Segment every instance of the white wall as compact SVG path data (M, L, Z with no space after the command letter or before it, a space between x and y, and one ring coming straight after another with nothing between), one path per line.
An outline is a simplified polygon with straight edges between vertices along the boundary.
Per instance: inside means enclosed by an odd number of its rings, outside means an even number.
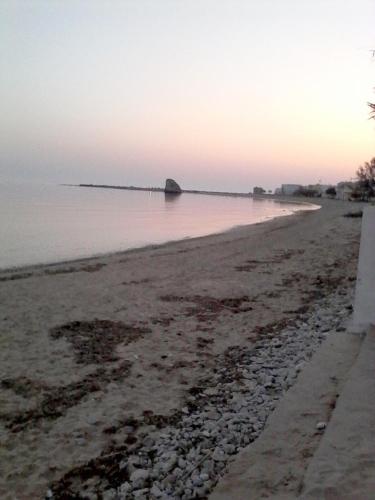
M360 248L357 276L354 311L353 326L353 330L358 332L367 330L370 325L375 325L375 207L369 206L364 209L362 224L362 228Z

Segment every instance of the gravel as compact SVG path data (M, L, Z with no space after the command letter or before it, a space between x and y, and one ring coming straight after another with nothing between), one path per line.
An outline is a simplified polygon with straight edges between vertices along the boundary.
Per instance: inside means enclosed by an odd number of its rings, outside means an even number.
M257 438L261 433L269 416L282 396L295 382L298 376L322 342L334 331L344 331L351 313L352 288L341 288L329 296L318 301L310 312L300 315L296 322L287 326L274 337L265 335L250 347L233 347L219 357L216 371L205 382L205 386L192 391L176 423L145 437L133 455L122 457L121 467L128 471L128 480L115 489L107 489L101 493L105 500L126 499L144 499L185 500L206 498L224 472L228 463L239 451ZM325 427L325 422L318 422L316 428L322 432ZM88 498L101 498L96 489ZM103 490L108 487L103 481Z

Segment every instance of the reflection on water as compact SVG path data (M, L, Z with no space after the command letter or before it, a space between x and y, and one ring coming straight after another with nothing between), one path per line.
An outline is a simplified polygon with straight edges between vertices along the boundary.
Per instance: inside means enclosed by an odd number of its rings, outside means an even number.
M177 201L178 201L182 194L183 193L164 193L165 202L168 203L173 203Z
M99 189L61 186L0 186L0 268L60 261L131 248L219 232L237 225L249 224L261 221L277 215L285 215L299 209L298 205L281 204L268 200L261 200L244 197L202 195L185 193L176 195L157 192Z

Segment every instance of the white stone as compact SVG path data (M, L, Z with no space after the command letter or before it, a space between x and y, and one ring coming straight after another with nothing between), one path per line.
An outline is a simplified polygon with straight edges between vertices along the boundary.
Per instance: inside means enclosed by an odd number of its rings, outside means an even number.
M103 499L104 500L114 500L119 497L118 496L117 493L115 489L108 489L110 490L105 490L102 495Z
M149 477L149 471L144 469L136 469L130 476L130 480L135 488L141 488Z
M210 387L205 390L204 389L204 394L208 395L209 396L214 396L218 394L220 392L218 388L216 387Z
M219 462L226 461L227 458L224 452L218 447L216 447L213 454L212 453L212 457L215 462Z
M122 495L126 495L132 488L129 482L124 482L118 489L118 494L119 492L120 496Z
M162 496L162 492L161 491L157 485L153 485L150 491L150 494L157 498L161 497Z
M141 489L133 491L132 493L134 498L136 498L140 500L147 500L149 491L148 487L144 489Z

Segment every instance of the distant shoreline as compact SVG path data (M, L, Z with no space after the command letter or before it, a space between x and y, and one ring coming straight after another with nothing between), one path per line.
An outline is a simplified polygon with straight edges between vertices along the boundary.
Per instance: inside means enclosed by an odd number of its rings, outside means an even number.
M80 187L97 188L110 189L129 190L140 191L165 192L165 188L151 187L123 186L90 184L83 183L78 185L73 185ZM253 193L239 193L227 192L215 191L195 190L191 190L181 189L181 193L168 193L166 194L176 195L184 193L195 194L215 195L224 196L234 196L249 197L253 197Z
M178 196L183 193L204 195L219 196L241 197L257 199L268 199L276 202L293 204L308 205L319 207L318 203L314 203L311 201L301 200L292 196L282 196L264 193L264 194L243 193L229 192L214 191L198 190L191 190L181 189L181 193L166 193L164 188L152 187L123 186L90 184L83 183L81 184L62 184L65 186L69 186L91 188L113 189L124 190L154 192L159 192L164 193L170 196Z

